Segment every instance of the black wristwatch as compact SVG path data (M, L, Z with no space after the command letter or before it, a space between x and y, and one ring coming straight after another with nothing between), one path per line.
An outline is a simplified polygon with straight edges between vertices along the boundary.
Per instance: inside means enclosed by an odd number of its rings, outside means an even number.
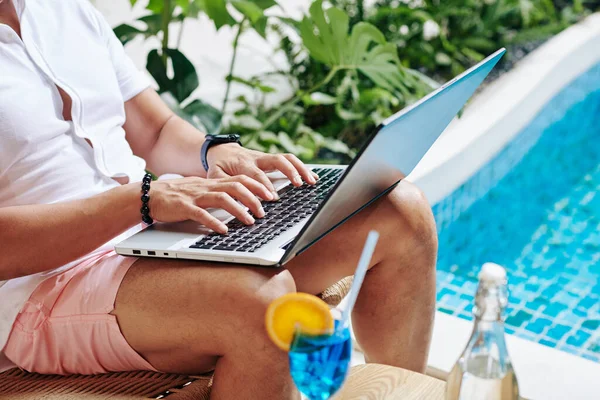
M232 143L237 143L241 145L240 135L236 134L229 134L227 135L206 135L205 140L202 146L200 156L202 164L206 172L208 172L209 167L207 159L207 155L208 151L212 146L221 144Z

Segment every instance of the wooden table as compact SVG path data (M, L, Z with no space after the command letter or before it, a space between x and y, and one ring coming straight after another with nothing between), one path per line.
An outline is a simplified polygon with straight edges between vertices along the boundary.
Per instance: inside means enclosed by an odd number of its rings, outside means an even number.
M352 368L347 381L335 400L356 400L360 399L371 400L390 399L413 400L444 400L445 382L428 376L399 368L377 364L365 364Z

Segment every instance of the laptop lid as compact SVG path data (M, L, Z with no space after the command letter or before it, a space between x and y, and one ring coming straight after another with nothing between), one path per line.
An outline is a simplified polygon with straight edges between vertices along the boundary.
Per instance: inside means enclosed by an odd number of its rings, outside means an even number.
M410 173L491 71L506 51L501 49L478 64L450 81L412 105L407 107L385 120L374 132L326 198L301 231L288 247L281 261L283 264L302 252L322 237L378 198L389 192Z

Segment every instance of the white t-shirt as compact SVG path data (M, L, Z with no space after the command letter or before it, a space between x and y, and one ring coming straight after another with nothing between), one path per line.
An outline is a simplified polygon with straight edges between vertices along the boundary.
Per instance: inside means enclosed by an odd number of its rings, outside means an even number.
M129 177L131 182L140 181L144 173L145 161L133 155L122 128L125 121L124 103L148 87L150 83L143 73L136 69L108 24L87 0L13 0L20 18L22 39L8 26L0 24L0 207L34 204L49 204L90 197L119 185L112 177ZM4 347L15 319L25 302L40 282L50 276L67 269L79 261L75 261L52 271L0 282L0 350ZM56 85L60 86L72 99L72 121L65 121L62 116L63 104ZM0 371L12 366L0 351ZM101 248L108 248L131 230Z

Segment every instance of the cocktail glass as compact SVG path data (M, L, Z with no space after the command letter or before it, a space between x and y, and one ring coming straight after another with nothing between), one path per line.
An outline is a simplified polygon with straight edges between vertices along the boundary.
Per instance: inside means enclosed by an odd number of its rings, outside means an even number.
M352 354L352 347L350 331L348 326L339 320L334 320L334 330L317 334L302 331L302 327L297 326L289 353L289 358L291 375L298 389L310 400L327 400L340 389L346 379Z

